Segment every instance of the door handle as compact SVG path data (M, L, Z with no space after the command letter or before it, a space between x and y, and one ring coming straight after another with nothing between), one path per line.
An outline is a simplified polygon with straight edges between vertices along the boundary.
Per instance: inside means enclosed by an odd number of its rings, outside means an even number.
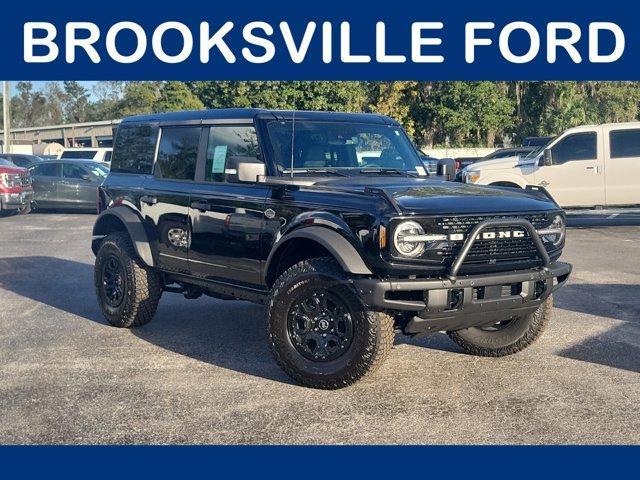
M144 195L140 197L140 201L148 205L153 205L157 204L158 200L156 197L148 195Z
M594 174L598 174L599 172L599 167L597 166L589 166L585 168L588 170L593 171Z
M202 212L206 212L209 208L209 204L206 202L199 202L195 201L190 204L192 209L198 210Z

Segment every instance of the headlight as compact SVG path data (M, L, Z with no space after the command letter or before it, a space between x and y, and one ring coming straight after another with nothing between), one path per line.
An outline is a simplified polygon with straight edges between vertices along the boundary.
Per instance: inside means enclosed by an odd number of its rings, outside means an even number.
M556 215L552 223L547 227L538 231L538 233L544 242L551 243L556 247L560 245L563 241L565 236L566 230L566 226L563 217L560 215Z
M465 183L475 183L479 180L480 176L480 172L471 171L467 171L466 173L465 171L464 179Z
M15 187L13 186L21 185L21 182L20 175L3 173L1 174L0 175L0 181L5 187L10 188Z
M412 237L424 236L424 230L421 225L413 221L405 221L396 227L393 238L395 248L401 256L412 257L418 257L424 252L425 246L424 240L420 240Z

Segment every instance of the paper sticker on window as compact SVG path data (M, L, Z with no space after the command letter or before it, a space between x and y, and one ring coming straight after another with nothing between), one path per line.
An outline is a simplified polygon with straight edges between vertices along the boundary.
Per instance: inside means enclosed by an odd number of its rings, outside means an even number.
M225 169L227 149L227 145L219 145L214 147L212 165L211 169L212 173L224 173Z

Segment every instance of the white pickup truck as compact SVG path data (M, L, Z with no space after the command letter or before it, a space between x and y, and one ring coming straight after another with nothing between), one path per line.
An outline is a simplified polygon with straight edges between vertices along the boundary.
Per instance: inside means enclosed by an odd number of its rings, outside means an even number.
M528 185L538 185L544 187L561 207L568 208L603 206L625 206L640 205L640 122L631 122L571 128L525 157L512 157L478 162L467 167L462 173L462 182L484 185L518 187L523 188Z

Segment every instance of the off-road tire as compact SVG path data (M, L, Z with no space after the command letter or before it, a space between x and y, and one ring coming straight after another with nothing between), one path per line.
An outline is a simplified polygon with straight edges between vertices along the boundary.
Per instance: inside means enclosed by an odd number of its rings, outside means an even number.
M283 370L295 381L304 386L322 389L335 389L342 388L354 383L375 370L381 365L392 348L394 339L394 323L392 317L380 312L367 311L347 277L332 257L321 257L303 261L289 268L276 281L271 290L267 305L268 327L268 339L274 357ZM320 290L329 288L331 293L340 297L348 307L354 327L353 338L349 348L339 357L334 360L325 362L309 360L298 352L292 342L287 330L288 312L295 301L307 292Z
M518 318L501 330L487 331L476 327L460 330L447 332L448 336L468 353L473 355L491 357L500 357L517 353L532 344L543 332L551 317L553 308L553 299L550 295L536 311L531 314Z
M162 292L162 284L160 275L152 269L145 267L137 255L128 234L124 232L115 232L105 237L97 253L94 272L94 280L98 302L103 314L111 325L123 328L138 327L146 324L154 317ZM110 255L114 255L121 261L124 268L124 298L121 304L116 307L109 305L105 299L102 284L102 264Z

